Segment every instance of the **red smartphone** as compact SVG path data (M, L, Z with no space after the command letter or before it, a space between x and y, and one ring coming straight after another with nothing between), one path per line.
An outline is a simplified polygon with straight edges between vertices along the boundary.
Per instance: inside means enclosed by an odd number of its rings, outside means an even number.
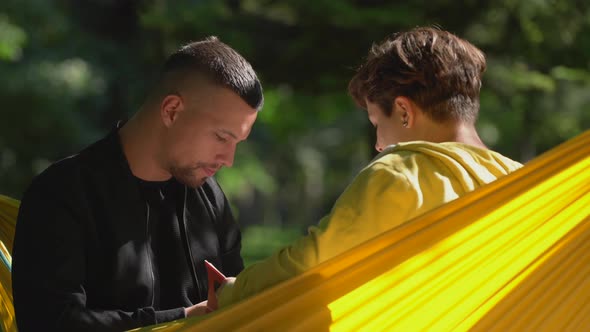
M215 266L206 260L204 260L207 271L208 283L208 300L207 304L208 308L212 311L218 309L218 304L217 300L216 291L226 279L225 275L218 270Z

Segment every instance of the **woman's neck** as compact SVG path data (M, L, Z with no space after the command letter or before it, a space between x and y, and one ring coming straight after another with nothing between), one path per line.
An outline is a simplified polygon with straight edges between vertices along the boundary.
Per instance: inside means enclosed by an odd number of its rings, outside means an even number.
M445 142L457 142L478 147L487 149L487 148L479 136L474 125L461 122L453 122L437 123L431 121L422 128L421 133L424 140L438 143Z

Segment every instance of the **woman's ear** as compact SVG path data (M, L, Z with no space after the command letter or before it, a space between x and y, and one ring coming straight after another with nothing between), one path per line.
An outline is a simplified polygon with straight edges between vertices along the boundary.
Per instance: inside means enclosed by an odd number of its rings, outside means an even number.
M165 96L161 103L160 108L160 114L163 122L166 127L170 127L176 120L180 112L184 110L184 104L182 99L179 95L173 94Z
M407 128L412 128L415 124L416 117L417 113L417 107L408 97L400 96L395 98L393 107L393 111L392 116L394 119L394 121L398 121L402 127Z

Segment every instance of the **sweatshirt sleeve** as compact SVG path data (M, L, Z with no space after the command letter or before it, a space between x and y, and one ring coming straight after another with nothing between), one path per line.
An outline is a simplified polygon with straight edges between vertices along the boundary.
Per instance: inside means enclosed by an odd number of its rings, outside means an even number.
M407 218L408 212L415 210L419 200L420 193L403 174L379 163L374 163L362 171L353 181L339 198L330 213L320 221L318 225L309 228L308 234L276 252L267 259L249 266L238 275L234 283L226 285L221 289L219 297L220 308L232 304L297 275L374 237L401 224Z
M87 306L84 284L86 272L86 262L83 223L76 216L75 201L66 199L65 188L56 186L52 183L36 181L29 189L22 200L17 221L13 254L13 265L12 274L14 303L17 326L20 332L37 331L119 331L185 318L184 307L163 311L157 311L150 307L138 308L132 311L116 310L90 310Z

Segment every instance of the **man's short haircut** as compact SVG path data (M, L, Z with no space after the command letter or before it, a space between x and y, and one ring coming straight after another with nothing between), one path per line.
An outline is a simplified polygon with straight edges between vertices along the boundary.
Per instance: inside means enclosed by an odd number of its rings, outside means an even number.
M406 96L414 102L432 119L439 122L454 120L471 123L476 121L479 110L479 97L482 75L486 68L485 57L481 50L470 43L446 31L428 27L419 27L406 32L395 33L379 44L373 45L364 64L361 65L348 85L349 92L359 107L366 108L366 100L378 104L387 116L391 115L393 100L399 96Z
M214 36L210 36L203 40L190 43L185 45L169 56L163 67L155 90L152 96L156 95L160 97L167 94L176 93L179 85L193 77L200 75L216 84L230 89L240 96L248 105L257 110L262 108L264 100L261 84L252 66L237 52Z

